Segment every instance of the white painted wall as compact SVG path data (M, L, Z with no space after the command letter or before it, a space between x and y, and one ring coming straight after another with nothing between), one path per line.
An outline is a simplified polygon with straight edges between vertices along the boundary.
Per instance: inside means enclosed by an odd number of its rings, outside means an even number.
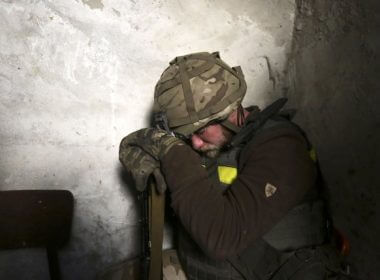
M248 90L245 105L255 103L262 106L279 96L287 86L284 74L291 45L295 7L294 0L202 0L184 1L146 0L8 1L2 0L0 6L0 190L29 189L67 189L73 192L76 200L71 243L60 253L64 279L94 279L95 275L109 265L138 253L138 226L135 201L123 177L118 158L118 145L122 137L135 130L148 125L148 118L152 102L154 85L170 60L176 56L199 51L220 51L222 58L232 66L241 65L247 78ZM43 250L24 250L15 252L0 251L0 279L45 279L47 275Z

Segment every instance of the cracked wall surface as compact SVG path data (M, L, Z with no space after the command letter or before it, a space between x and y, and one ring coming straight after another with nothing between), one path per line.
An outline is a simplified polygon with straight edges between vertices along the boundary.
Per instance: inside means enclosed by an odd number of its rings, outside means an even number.
M68 189L75 195L75 207L71 241L59 254L64 279L90 279L110 265L139 253L139 226L134 193L125 179L118 160L118 144L122 137L137 129L148 125L154 86L161 73L175 56L198 51L220 51L222 58L232 66L241 65L246 76L249 90L245 102L246 106L253 103L263 106L288 90L288 80L286 76L287 59L292 47L293 26L296 7L294 0L182 1L125 1L121 0L21 1L2 0L0 6L0 190L33 189ZM0 279L48 279L45 252L41 250L0 251ZM168 238L166 246L171 246Z

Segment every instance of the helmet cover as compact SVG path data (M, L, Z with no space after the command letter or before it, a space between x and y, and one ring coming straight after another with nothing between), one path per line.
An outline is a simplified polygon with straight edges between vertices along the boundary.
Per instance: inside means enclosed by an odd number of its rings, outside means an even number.
M240 67L229 67L225 62L221 60L218 53L196 53L178 57L171 61L169 66L163 73L155 88L154 103L154 113L165 113L170 129L187 137L213 120L223 120L240 105L246 92L246 83Z

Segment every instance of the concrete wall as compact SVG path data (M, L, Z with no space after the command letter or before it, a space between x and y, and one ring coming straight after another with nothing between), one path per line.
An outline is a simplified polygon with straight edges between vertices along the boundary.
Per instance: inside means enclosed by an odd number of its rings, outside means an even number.
M380 5L378 1L359 1L353 0L337 1L321 0L317 1L307 0L298 0L292 55L288 66L291 103L299 109L297 120L307 131L309 136L317 149L322 169L330 189L331 205L335 224L350 240L352 250L348 260L354 264L353 272L363 279L378 279L380 274L380 246L379 237L380 231L378 202L380 198L379 188L380 184L378 173L380 169L380 115L379 111L380 101L380 58L380 39L378 35L380 23Z
M287 91L289 87L285 74L292 45L294 18L296 7L294 0L176 1L75 0L67 1L2 1L0 6L0 190L31 189L69 189L75 196L75 211L71 242L60 254L64 279L94 279L96 274L109 265L138 254L138 225L134 195L123 178L118 158L118 145L122 137L137 129L148 125L148 116L152 104L153 88L161 73L175 56L198 51L220 51L223 58L233 66L241 65L246 75L249 89L245 104L255 103L262 106ZM0 251L0 279L47 279L46 261L42 250Z

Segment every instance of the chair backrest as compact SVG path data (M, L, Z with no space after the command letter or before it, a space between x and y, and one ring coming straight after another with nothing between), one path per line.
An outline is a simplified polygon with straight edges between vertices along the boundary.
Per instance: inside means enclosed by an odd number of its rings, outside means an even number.
M37 247L46 247L48 255L50 273L52 279L59 279L59 268L56 250L65 244L69 239L72 220L74 199L72 193L66 190L18 190L14 191L0 191L0 249L11 249Z

